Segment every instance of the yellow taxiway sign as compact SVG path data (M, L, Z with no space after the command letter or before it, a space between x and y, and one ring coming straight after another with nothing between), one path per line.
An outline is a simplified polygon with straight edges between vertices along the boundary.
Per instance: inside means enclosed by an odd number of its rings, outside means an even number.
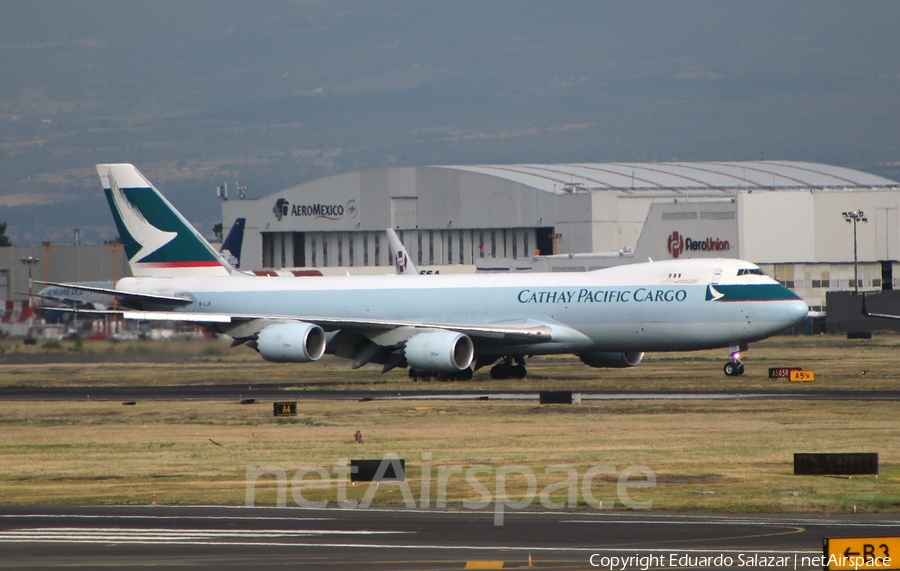
M900 537L861 537L857 538L824 538L825 570L895 570L900 569Z

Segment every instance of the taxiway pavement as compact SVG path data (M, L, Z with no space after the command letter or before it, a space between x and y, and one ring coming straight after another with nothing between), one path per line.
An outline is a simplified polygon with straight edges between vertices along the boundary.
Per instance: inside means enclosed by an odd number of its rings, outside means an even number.
M304 389L293 385L268 385L224 384L210 385L55 387L0 387L0 400L33 401L73 401L96 400L100 401L135 400L157 401L200 400L238 401L242 399L272 400L309 399L344 400L472 400L476 399L538 401L540 389L522 390L425 389L410 391ZM900 401L900 390L851 390L837 389L775 390L741 389L714 391L683 390L673 391L646 390L624 391L579 391L575 388L573 392L580 393L582 401L601 400L735 400L739 399Z
M115 506L95 507L22 507L0 506L0 569L136 569L150 567L189 569L323 569L327 570L416 569L440 570L465 569L466 565L503 562L503 568L532 566L541 569L596 569L601 557L658 557L664 564L650 565L651 569L687 567L671 564L673 555L684 563L717 556L730 557L735 569L811 569L820 567L801 564L821 554L823 537L887 536L900 530L900 515L856 514L834 515L757 515L595 511L508 511L503 526L495 526L493 511L380 508L375 509L232 507ZM638 558L624 569L641 569Z

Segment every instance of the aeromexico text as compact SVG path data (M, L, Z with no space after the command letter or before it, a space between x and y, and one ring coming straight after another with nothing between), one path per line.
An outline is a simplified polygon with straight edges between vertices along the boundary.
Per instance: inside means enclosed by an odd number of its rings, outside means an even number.
M337 204L317 204L308 205L294 204L291 205L290 216L309 216L316 217L339 218L343 216L345 210L343 205Z
M687 299L687 291L683 289L671 289L649 288L639 287L641 288L618 290L596 290L592 291L588 289L555 291L551 290L537 290L523 289L518 294L518 302L523 303L560 303L564 304L577 303L609 303L648 302L681 302Z

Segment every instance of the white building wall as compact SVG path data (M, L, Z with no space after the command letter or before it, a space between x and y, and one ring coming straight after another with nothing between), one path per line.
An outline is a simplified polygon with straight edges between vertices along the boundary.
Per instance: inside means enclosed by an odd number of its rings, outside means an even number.
M616 206L618 216L616 229L617 235L616 246L611 250L621 250L627 248L635 251L653 199L629 196L630 197L619 197ZM600 252L604 250L594 250Z
M900 193L888 190L879 190L844 192L838 191L818 192L814 194L816 222L815 253L813 261L844 262L853 261L853 225L845 222L841 212L861 210L867 215L868 222L858 224L858 256L860 261L876 261L882 259L900 259L900 244L898 233L898 218L896 214L900 206Z
M412 260L421 266L471 264L485 258L531 257L538 245L538 229L552 228L557 237L555 253L609 253L629 248L636 251L640 240L658 255L666 255L666 239L676 230L694 237L730 240L736 248L722 254L764 263L785 265L795 263L845 264L853 260L852 229L839 214L845 210L864 209L870 221L859 226L859 260L900 259L900 193L887 189L746 190L734 193L736 221L698 220L690 225L672 219L644 227L651 205L731 201L721 189L687 190L675 199L666 189L594 190L558 194L499 176L449 167L403 167L365 170L312 181L256 200L230 200L223 204L223 222L228 228L239 215L247 218L242 265L245 270L263 268L263 232L271 235L273 265L293 264L293 232L305 233L305 265L320 267L331 266L389 266L387 240L382 231L389 226L400 230ZM289 216L276 220L273 209L279 196L292 204L341 204L346 214L339 218ZM823 282L823 278L799 276L796 281ZM809 267L803 272L822 273Z
M739 240L740 247L736 254L738 258L765 263L782 263L790 261L814 261L816 257L816 220L815 197L811 192L805 191L769 191L739 192L737 199L737 209Z

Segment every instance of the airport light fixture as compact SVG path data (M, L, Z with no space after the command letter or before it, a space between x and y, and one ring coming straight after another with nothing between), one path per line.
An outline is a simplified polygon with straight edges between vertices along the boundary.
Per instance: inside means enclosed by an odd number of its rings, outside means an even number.
M857 228L857 224L860 222L867 223L867 220L862 209L854 211L845 211L842 214L846 222L853 224L853 241L854 263L854 291L858 296L859 290L858 267L858 251Z
M29 281L28 294L29 306L33 305L32 304L32 281L33 267L39 263L40 259L34 256L29 256L25 257L21 257L19 261L24 265L28 267L28 275Z

